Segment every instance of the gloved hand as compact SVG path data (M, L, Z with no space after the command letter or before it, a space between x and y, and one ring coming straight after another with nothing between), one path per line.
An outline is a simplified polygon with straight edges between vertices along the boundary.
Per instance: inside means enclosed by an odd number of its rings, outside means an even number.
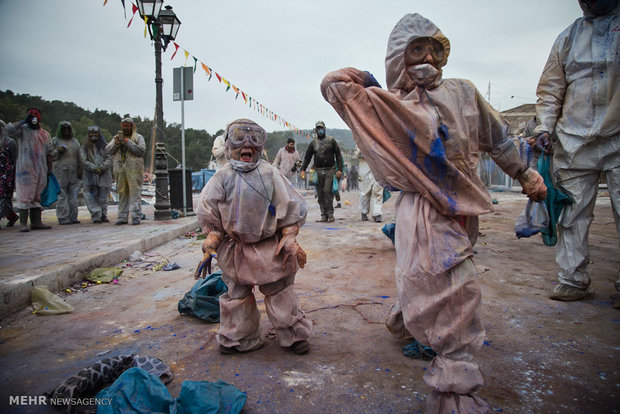
M276 249L276 255L279 255L282 250L284 250L284 256L282 269L285 269L288 261L297 259L297 262L301 268L304 268L307 259L305 252L297 242L296 237L299 231L299 226L296 224L295 224L284 227L280 230L281 234L281 238Z
M550 152L552 148L552 144L550 138L550 134L547 132L541 132L536 139L535 148L541 152L543 152L546 154L550 153Z
M542 177L538 172L529 167L517 178L520 183L522 187L522 193L527 195L531 199L534 201L540 201L545 199L547 190Z
M97 168L94 169L94 173L98 175L101 175L103 173L101 169L97 167Z
M57 151L60 153L65 153L67 149L66 145L61 145L57 147Z
M300 176L302 180L305 180L305 171L303 170L300 171Z
M202 246L202 250L204 253L203 260L199 264L194 275L194 279L203 278L211 273L211 269L212 259L217 257L217 248L219 247L223 234L217 231L210 231L204 241Z
M29 124L32 120L34 117L33 115L29 113L26 117L22 122L22 124Z
M342 176L343 172L342 174L342 171L338 170L340 171L336 171L335 176L337 180L340 180Z

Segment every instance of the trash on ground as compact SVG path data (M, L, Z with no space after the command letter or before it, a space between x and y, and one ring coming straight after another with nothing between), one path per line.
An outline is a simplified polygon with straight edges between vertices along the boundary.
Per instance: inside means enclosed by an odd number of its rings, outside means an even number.
M181 268L176 262L174 262L163 266L162 269L162 270L167 271L175 270Z
M128 259L129 262L135 262L144 260L144 258L141 252L137 250L133 252Z
M110 283L121 275L123 271L122 269L114 267L109 267L105 268L98 268L93 270L87 275L86 275L85 279L91 282L99 284L102 283Z
M45 286L35 286L31 292L31 298L32 306L34 309L34 313L41 315L53 315L73 312L74 308L65 302L57 295L51 292Z
M178 303L178 311L182 314L190 314L208 322L215 323L219 322L220 313L219 304L219 298L223 293L227 292L227 288L222 279L222 271L218 269L203 279L199 279Z

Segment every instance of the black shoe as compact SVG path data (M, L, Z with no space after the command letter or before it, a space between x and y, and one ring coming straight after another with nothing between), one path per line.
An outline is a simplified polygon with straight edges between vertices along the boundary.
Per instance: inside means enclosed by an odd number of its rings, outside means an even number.
M373 218L374 222L378 222L378 223L382 222L382 216L380 215L376 216L373 216Z
M237 347L227 347L223 345L220 344L219 347L219 351L221 354L228 355L238 353L240 352L235 348Z
M338 202L335 207L336 208L341 208L341 204L342 203Z
M361 220L364 221L368 221L368 217L367 214L362 213L361 216Z
M76 220L72 220L69 224L81 224L81 222L79 220L75 219Z
M327 216L321 216L321 219L319 220L316 221L318 222L327 222L328 220Z
M102 222L102 220L100 219L94 219L92 222L95 224L101 224Z
M114 224L118 225L121 225L128 224L128 221L126 220L119 220Z
M308 341L306 340L302 340L294 343L290 346L286 348L284 348L294 353L299 355L307 353L310 349L310 345Z
M332 216L329 216L327 220L328 223L333 223L335 220L336 219Z
M105 223L107 223L110 221L106 218L108 217L103 216L105 217L102 217L101 221Z
M139 225L140 223L140 219L138 218L134 218L133 220L132 218L132 223L130 224L135 225Z
M8 228L13 227L16 222L18 221L19 217L15 217L15 219L11 220L9 220L6 226Z

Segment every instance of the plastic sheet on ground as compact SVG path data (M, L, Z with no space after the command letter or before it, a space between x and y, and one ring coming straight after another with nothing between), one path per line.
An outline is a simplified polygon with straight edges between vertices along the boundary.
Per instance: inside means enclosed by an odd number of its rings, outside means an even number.
M109 399L109 404L98 406L97 412L101 414L124 413L174 413L179 414L210 413L214 414L227 413L233 414L241 412L245 404L247 398L246 394L235 387L221 381L216 382L198 381L183 381L180 396L176 399L171 396L166 387L158 378L142 369L135 367L127 370L109 387L98 393L96 399Z
M106 268L98 268L91 271L85 278L87 280L95 283L99 282L104 283L109 283L118 278L122 274L123 270L119 268L113 267Z
M222 272L219 270L212 273L203 279L199 279L194 285L190 291L185 294L184 298L179 301L178 306L179 313L184 314L190 314L208 322L214 323L219 322L220 315L219 302L219 298L223 293L227 292L227 288L222 279Z
M74 308L65 302L58 296L49 291L45 286L35 286L31 292L31 299L32 305L35 309L34 313L41 315L53 315L73 312Z

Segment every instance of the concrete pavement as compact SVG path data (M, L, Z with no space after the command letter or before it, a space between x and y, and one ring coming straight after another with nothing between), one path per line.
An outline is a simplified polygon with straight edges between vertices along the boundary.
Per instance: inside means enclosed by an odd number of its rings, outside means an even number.
M165 221L154 221L154 207L150 205L143 205L143 212L147 218L139 225L115 225L117 214L117 206L110 205L108 215L110 223L94 224L86 207L80 207L78 219L82 224L68 225L59 225L54 210L45 210L42 215L44 223L53 227L49 230L31 231L27 233L19 233L19 222L12 228L6 228L6 220L1 221L0 241L0 318L28 306L30 302L30 291L35 286L46 286L51 292L58 292L81 280L91 270L98 267L113 266L126 259L136 250L144 252L198 228L197 217L193 216Z

